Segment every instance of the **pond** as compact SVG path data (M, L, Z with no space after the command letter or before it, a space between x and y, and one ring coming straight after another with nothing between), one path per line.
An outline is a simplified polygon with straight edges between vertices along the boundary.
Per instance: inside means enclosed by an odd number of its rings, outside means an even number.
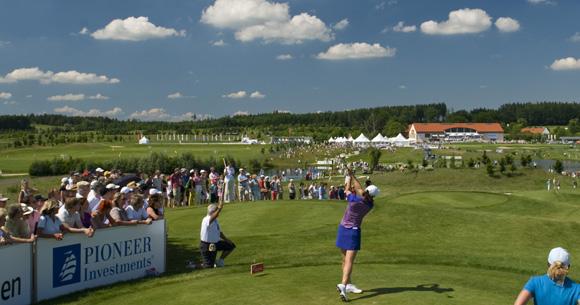
M564 171L576 172L580 172L580 161L562 161ZM533 162L536 162L538 168L546 170L552 169L556 161L552 160L542 159L537 159L539 160L535 160L531 161L533 166ZM519 165L519 161L517 161L513 162L517 165Z

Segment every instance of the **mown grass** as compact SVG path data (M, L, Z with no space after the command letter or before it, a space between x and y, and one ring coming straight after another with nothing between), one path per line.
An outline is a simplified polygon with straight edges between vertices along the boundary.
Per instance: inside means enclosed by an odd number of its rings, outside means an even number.
M399 172L370 176L383 192L363 224L363 245L354 265L353 281L366 292L361 295L348 295L358 304L511 304L530 276L544 274L546 257L551 247L562 246L571 252L573 266L580 252L576 237L580 231L578 193L568 180L558 192L544 190L548 173L538 170L519 170L520 175L488 177L484 169L470 170L437 169L433 171ZM168 230L168 272L160 277L143 279L85 291L52 300L46 303L115 304L137 303L198 304L318 304L341 303L334 287L340 280L340 251L333 246L337 228L347 203L336 201L282 201L226 204L219 221L225 234L237 243L237 248L226 261L227 268L197 271L184 269L189 260L199 261L198 243L200 222L205 213L205 207L187 207L167 210ZM250 263L265 262L265 273L250 276ZM571 278L578 280L580 275L572 270Z

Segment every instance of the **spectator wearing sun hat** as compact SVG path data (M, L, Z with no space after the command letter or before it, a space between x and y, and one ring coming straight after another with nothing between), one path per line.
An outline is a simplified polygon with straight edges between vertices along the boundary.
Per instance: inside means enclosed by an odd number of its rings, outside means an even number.
M240 167L239 172L239 174L237 178L238 180L238 185L239 197L240 201L250 201L250 197L249 199L250 193L249 180L248 176L244 173L244 169Z
M23 243L30 242L34 242L35 238L33 233L32 235L30 229L27 218L33 211L33 209L24 204L15 203L15 204L10 205L7 216L5 225L1 228L11 236L14 242L19 242Z
M0 208L5 208L8 200L10 199L2 194L0 194Z

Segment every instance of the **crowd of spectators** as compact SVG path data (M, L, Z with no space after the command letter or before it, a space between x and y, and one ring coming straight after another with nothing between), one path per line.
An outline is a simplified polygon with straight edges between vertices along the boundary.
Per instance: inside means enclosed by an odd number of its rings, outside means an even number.
M175 168L171 175L166 176L159 171L147 174L126 175L120 170L106 171L100 168L82 173L72 171L70 176L62 178L59 187L50 188L45 197L36 189L30 186L28 180L21 180L21 189L15 203L8 205L10 199L0 194L0 244L24 242L33 242L38 238L54 238L61 241L67 233L82 233L91 238L99 230L116 226L133 226L141 224L148 225L153 221L163 219L165 209L188 205L198 205L221 202L274 200L291 199L346 200L345 185L330 186L326 183L307 180L295 186L293 178L286 181L283 171L280 175L266 176L261 170L259 174L250 174L242 168L237 170L228 162L223 173L218 173L213 167L208 170L200 169Z

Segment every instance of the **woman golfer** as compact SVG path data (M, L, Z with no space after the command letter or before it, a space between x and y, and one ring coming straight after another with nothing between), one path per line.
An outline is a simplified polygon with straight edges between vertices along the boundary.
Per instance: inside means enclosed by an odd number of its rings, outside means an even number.
M348 301L346 293L362 293L362 290L351 283L351 274L354 261L358 250L360 250L361 240L361 224L364 217L373 207L373 198L381 194L377 186L371 185L364 189L354 175L351 169L347 168L348 177L347 178L346 191L348 203L347 209L339 227L336 243L336 247L340 248L342 253L342 268L343 274L341 283L337 285L337 289L340 293L341 299L346 302ZM351 192L351 183L353 183L357 193L362 195L357 196Z
M570 258L569 253L564 249L560 247L551 250L549 254L547 264L549 268L546 275L540 276L532 277L524 287L514 304L517 305L524 305L528 303L533 296L535 304L548 304L552 305L565 304L580 304L580 285L574 282L567 277L570 265Z

